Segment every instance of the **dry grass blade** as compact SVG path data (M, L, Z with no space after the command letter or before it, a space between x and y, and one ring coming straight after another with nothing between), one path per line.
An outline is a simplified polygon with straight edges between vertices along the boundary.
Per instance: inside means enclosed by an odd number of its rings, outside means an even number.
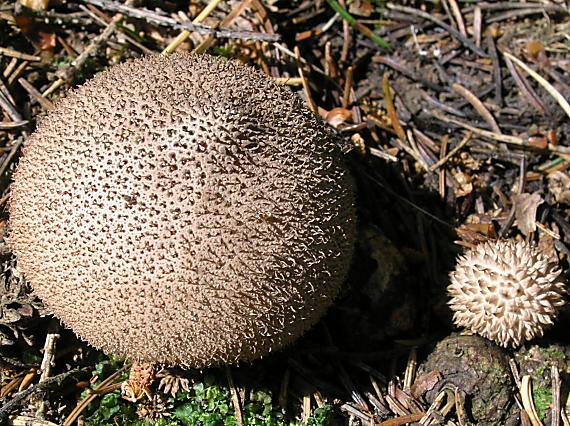
M86 6L80 6L80 9L86 13L96 21L105 27L109 24L112 18L110 18L104 13L95 7L93 2L98 0L84 0L91 3ZM146 55L152 54L155 52L148 48L133 38L128 32L126 27L120 26L118 28L120 33L120 37L125 39L130 44L138 49ZM58 36L58 40L67 53L68 56L73 57L77 55L74 49L62 38ZM120 4L129 10L133 8Z
M373 418L371 414L367 413L361 411L361 409L354 406L350 403L345 403L340 407L341 411L345 412L351 416L352 417L356 417L366 423L363 424L372 424L373 422Z
M448 0L451 7L451 11L453 12L454 19L456 20L458 28L461 34L465 37L467 37L467 33L464 20L459 7L456 1L457 0Z
M79 401L77 405L68 416L63 423L63 426L70 426L76 421L79 416L83 411L89 404L91 402L103 393L98 391L105 389L109 389L112 387L110 385L128 369L131 365L126 365L120 369L116 371L108 377L95 388L92 393L86 396L83 400Z
M569 419L567 414L566 414L565 410L561 410L561 415L563 422L564 426L570 426L570 419Z
M378 157L390 162L397 162L398 158L385 152L384 151L377 148L371 147L367 149L369 149L371 155Z
M303 84L303 79L299 77L279 77L272 79L278 84L283 85L294 86L298 86Z
M22 392L23 391L29 387L36 376L37 372L35 368L32 368L25 374L18 388L18 392Z
M412 71L407 68L401 63L393 58L389 56L384 56L378 55L371 58L374 63L380 63L386 65L391 68L406 76L411 80L420 82L428 88L437 92L442 92L446 90L444 88L416 74Z
M2 55L20 59L32 62L36 62L41 60L41 57L27 54L16 51L15 50L3 47L0 47L0 56Z
M231 398L234 409L235 414L237 423L238 426L243 426L244 422L243 418L243 414L241 406L241 402L238 391L234 383L231 371L231 369L228 365L225 369L226 374L226 378L228 382L228 385L230 389Z
M493 68L493 75L495 98L495 102L498 106L503 104L502 83L502 77L501 68L496 46L495 41L491 35L487 33L486 38L486 42L491 59Z
M399 141L397 143L398 147L404 150L416 160L424 170L429 171L429 168L417 150L417 147L411 148L408 144L410 142L401 124L395 109L389 81L388 73L384 73L382 87L384 95L384 99L387 112L389 118L394 131L398 137Z
M57 424L46 420L41 420L34 417L26 416L17 416L12 418L10 422L10 426L58 426Z
M459 94L469 102L477 111L485 121L492 129L496 133L502 133L494 117L480 100L469 90L458 83L452 84L452 89Z
M352 85L353 77L353 67L349 66L346 73L344 88L343 93L342 104L342 108L343 108L347 109L350 102L350 94Z
M403 388L405 391L409 391L415 379L417 368L417 353L415 349L412 349L410 352L404 376Z
M380 181L364 171L363 173L366 177L384 189L388 193L409 206L438 223L449 229L453 229L452 225L444 221L423 208L397 193L384 184Z
M12 122L0 121L0 130L8 130L17 129L24 126L28 124L29 122L25 120L17 122Z
M306 97L307 103L310 109L313 113L318 114L318 107L314 101L312 97L308 80L305 75L303 68L303 62L300 53L299 47L295 45L294 52L295 57L297 64L298 72L301 79L304 92Z
M446 116L434 110L430 113L439 120L457 125L471 131L475 134L488 139L513 145L528 148L532 148L525 141L524 139L516 136L514 136L499 134L475 127L461 121ZM549 143L547 149L553 152L564 155L570 154L570 147L558 146Z
M439 413L444 415L448 413L455 404L455 389L450 388L447 384L437 395L432 404L426 412L419 421L420 424L425 425L429 425L433 424L432 416L436 413ZM442 403L445 401L445 404Z
M21 373L20 373L6 384L1 387L0 390L0 398L4 398L5 397L14 391L18 388L23 378Z
M311 415L311 396L309 395L303 395L302 413L301 415L302 423L306 423L309 419Z
M447 162L451 158L460 150L471 140L473 132L469 131L459 144L446 154L438 161L430 167L431 172L436 170Z
M389 77L388 73L384 73L383 77L382 86L387 113L393 128L396 133L398 137L402 142L406 142L406 136L404 131L401 125L394 106L393 99L389 82Z
M543 115L547 114L546 113L546 108L541 100L535 91L526 81L520 74L517 69L513 63L509 58L505 57L505 61L507 68L509 72L513 78L515 83L518 87L521 93L527 100L537 111Z
M29 95L41 105L45 110L49 111L54 109L54 104L42 95L33 85L28 82L25 78L22 77L17 80L23 88L27 91Z
M74 73L78 70L82 68L90 57L103 46L115 31L124 18L122 14L116 14L102 32L92 40L85 50L68 65L57 72L58 79L54 82L43 92L42 96L47 97L60 87L67 81L71 79ZM133 0L127 0L126 5L130 6L133 2Z
M189 36L191 32L184 30L162 51L162 55L168 55L174 52ZM192 22L194 24L200 23L206 19L221 2L221 0L211 0L210 2L202 11Z
M507 52L503 52L503 55L510 59L523 69L541 85L547 90L550 95L554 97L554 98L563 109L570 119L570 105L566 99L546 80L536 72L520 60L511 54Z
M475 42L476 46L480 47L481 45L481 36L482 30L481 32L482 24L482 15L481 8L477 6L476 6L474 10L473 26L473 30L475 37Z
M523 406L533 426L544 426L540 420L536 411L533 398L532 389L532 381L531 376L527 375L522 377L521 384L521 397Z
M226 16L219 25L220 28L229 27L236 18L239 17L252 2L252 0L244 0ZM208 35L199 45L194 48L193 53L198 53L198 54L206 52L211 46L215 44L216 39L213 35Z
M459 388L455 388L455 405L458 421L461 426L465 426L470 423L467 420L467 416L465 412L465 400L464 395Z
M551 426L559 426L561 417L561 383L559 371L557 365L552 365L551 368L552 397L552 416Z
M0 407L0 421L4 420L10 412L16 408L23 401L36 392L48 389L52 386L56 385L57 386L68 377L86 370L84 367L79 369L74 369L46 379L45 381L34 386L31 386L13 396L13 398Z
M480 48L475 45L471 40L464 36L457 30L440 19L426 12L406 6L402 6L389 2L385 5L390 9L409 14L413 16L417 16L430 21L444 29L464 44L465 46L478 55L483 57L487 57L487 54Z
M406 415L383 421L377 424L377 426L400 426L408 424L417 422L422 419L424 413L415 413Z
M19 112L15 108L10 98L0 91L0 109L5 111L8 115L13 121L18 123L23 121L23 119ZM1 80L0 83L1 85Z
M44 354L40 368L41 371L40 382L44 382L50 376L52 367L55 359L55 351L57 340L59 339L60 335L56 333L47 333L46 340L44 346Z
M284 412L286 410L287 406L289 387L291 372L289 368L287 368L284 373L281 381L279 393L278 400L279 405Z
M0 176L2 176L8 169L17 153L18 153L21 146L24 142L24 137L22 136L17 139L16 140L14 144L10 147L10 151L0 166Z

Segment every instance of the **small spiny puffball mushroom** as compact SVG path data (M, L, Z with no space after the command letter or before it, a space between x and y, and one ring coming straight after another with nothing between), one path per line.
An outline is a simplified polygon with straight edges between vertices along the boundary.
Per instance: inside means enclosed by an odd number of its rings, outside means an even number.
M503 347L518 346L523 342L542 335L545 328L552 324L554 318L565 302L564 298L566 291L556 256L547 254L534 245L525 241L505 240L483 242L460 257L455 269L450 275L450 282L447 293L452 297L449 304L454 313L455 324L496 342Z
M152 56L122 64L101 73L62 100L28 140L14 178L10 208L11 244L21 269L41 299L66 326L95 347L142 361L198 367L252 360L292 342L321 317L339 291L350 267L355 235L355 187L333 132L305 107L301 99L254 69L218 57L178 54L170 57Z

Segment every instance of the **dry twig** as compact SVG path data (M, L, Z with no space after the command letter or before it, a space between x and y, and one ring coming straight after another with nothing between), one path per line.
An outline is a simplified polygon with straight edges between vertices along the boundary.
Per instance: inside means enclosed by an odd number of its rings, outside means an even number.
M175 29L184 31L184 34L194 32L225 38L249 40L277 41L281 38L278 35L247 31L235 31L222 28L218 29L199 24L203 19L199 20L195 19L192 23L186 22L180 22L171 17L164 16L147 9L141 8L135 8L115 1L107 0L83 0L84 2L95 5L107 10L117 12L127 17L144 20L155 25L166 26Z
M0 407L0 420L5 419L9 413L19 405L23 401L34 393L50 389L54 385L60 385L67 378L71 376L89 371L90 367L85 367L71 370L67 372L46 379L45 381L34 386L31 386L25 390L20 392L15 395L6 403Z

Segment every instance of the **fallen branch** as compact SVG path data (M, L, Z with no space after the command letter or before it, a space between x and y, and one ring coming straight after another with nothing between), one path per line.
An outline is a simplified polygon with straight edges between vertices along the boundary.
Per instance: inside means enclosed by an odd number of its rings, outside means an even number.
M221 38L250 40L276 42L280 40L279 35L248 31L237 31L221 28L216 29L205 25L186 22L180 22L170 17L162 15L144 8L135 8L110 0L83 0L85 3L97 6L107 10L117 12L127 17L144 20L155 25L164 26L183 31L192 31L197 33L210 35Z

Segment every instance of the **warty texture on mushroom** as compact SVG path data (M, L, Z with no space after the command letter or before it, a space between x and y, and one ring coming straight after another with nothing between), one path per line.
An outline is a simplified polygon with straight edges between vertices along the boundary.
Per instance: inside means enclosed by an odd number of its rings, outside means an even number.
M456 324L495 342L504 347L516 347L524 342L543 335L544 330L550 325L564 304L567 291L555 253L549 254L541 250L531 242L511 240L490 241L480 244L469 250L459 258L455 269L450 275L450 283L447 290L451 298L449 304L454 313L453 317Z
M254 69L232 61L205 55L176 54L170 57L151 56L118 65L98 75L60 101L29 138L14 177L10 207L11 243L20 267L41 299L65 325L93 346L140 361L185 365L195 367L252 360L290 343L318 321L338 293L350 267L355 236L355 187L334 134L304 106L300 98Z

